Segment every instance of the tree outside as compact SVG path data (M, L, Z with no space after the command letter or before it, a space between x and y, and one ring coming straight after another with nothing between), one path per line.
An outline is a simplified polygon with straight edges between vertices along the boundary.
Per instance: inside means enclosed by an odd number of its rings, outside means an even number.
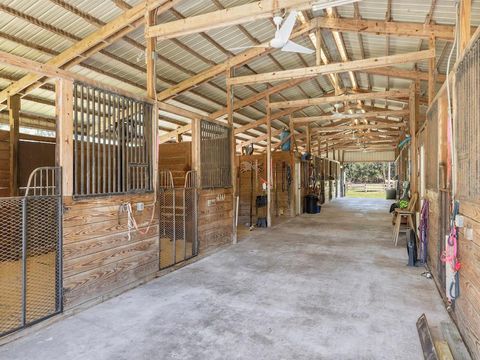
M347 197L372 198L385 198L385 185L389 177L393 180L395 177L395 167L393 163L380 162L376 163L348 163L344 165L346 185L347 187Z

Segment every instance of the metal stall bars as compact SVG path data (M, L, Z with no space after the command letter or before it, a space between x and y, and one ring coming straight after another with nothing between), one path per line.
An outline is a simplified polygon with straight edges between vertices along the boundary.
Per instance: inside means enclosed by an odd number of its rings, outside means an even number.
M30 176L24 197L0 198L0 335L4 335L38 322L62 311L62 190L61 186L62 180L61 167L42 167L34 170Z
M476 202L480 201L480 184L477 177L480 173L480 156L479 152L480 142L480 106L479 102L480 96L480 37L475 40L473 45L467 50L464 57L459 64L456 70L454 87L456 104L456 114L454 124L454 128L457 174L451 174L456 177L456 192L455 196L460 200L467 200L472 202Z
M231 157L230 159L231 149L230 144L232 133L230 127L205 120L200 120L200 141L201 181L199 185L203 188L226 188L232 186L231 171Z
M151 151L152 137L151 129L152 105L147 103L77 82L74 86L74 197L83 197L109 195L152 191L152 176L153 172Z
M196 175L195 171L187 171L185 178L185 182L183 187L175 187L171 171L159 171L159 187L158 196L160 223L159 239L160 245L160 269L164 269L194 257L198 254L197 206L197 190Z

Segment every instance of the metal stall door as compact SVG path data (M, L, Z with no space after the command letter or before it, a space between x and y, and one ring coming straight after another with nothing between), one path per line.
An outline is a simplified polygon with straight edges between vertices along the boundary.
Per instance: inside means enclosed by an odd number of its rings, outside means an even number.
M160 223L159 235L160 253L160 269L164 269L194 257L198 254L197 205L197 196L196 177L195 172L190 171L186 174L184 187L175 187L171 171L163 171L159 173L160 178L158 196Z
M24 197L0 198L0 336L20 329L38 322L62 311L62 215L61 168L55 167L43 167L35 170L30 176Z

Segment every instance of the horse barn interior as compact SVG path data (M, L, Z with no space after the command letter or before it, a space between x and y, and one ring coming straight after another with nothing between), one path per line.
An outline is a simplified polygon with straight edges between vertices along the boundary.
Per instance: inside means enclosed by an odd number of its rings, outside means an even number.
M0 0L0 359L480 359L480 4L480 0L102 0ZM346 170L349 164L387 162L395 170L382 199L347 197Z

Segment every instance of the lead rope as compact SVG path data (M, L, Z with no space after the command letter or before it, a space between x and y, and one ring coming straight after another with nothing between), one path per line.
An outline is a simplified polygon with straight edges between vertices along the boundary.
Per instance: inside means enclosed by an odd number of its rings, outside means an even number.
M131 239L131 233L134 228L139 234L144 235L148 233L153 222L156 211L156 201L154 201L152 215L145 230L140 230L137 222L134 217L132 207L130 202L122 203L119 209L119 217L118 221L120 222L120 213L125 212L127 213L128 241L132 240Z
M445 265L449 264L453 272L453 276L448 288L448 289L452 304L453 305L460 292L459 285L459 271L461 268L461 264L457 257L458 243L458 230L455 221L455 219L459 212L459 202L455 200L454 207L452 217L450 221L450 232L446 246L445 251L441 255L441 261L445 263Z
M421 258L422 264L426 264L427 260L427 253L428 237L429 221L428 223L429 215L429 200L424 200L421 211L421 217L420 221L419 230L421 245Z

